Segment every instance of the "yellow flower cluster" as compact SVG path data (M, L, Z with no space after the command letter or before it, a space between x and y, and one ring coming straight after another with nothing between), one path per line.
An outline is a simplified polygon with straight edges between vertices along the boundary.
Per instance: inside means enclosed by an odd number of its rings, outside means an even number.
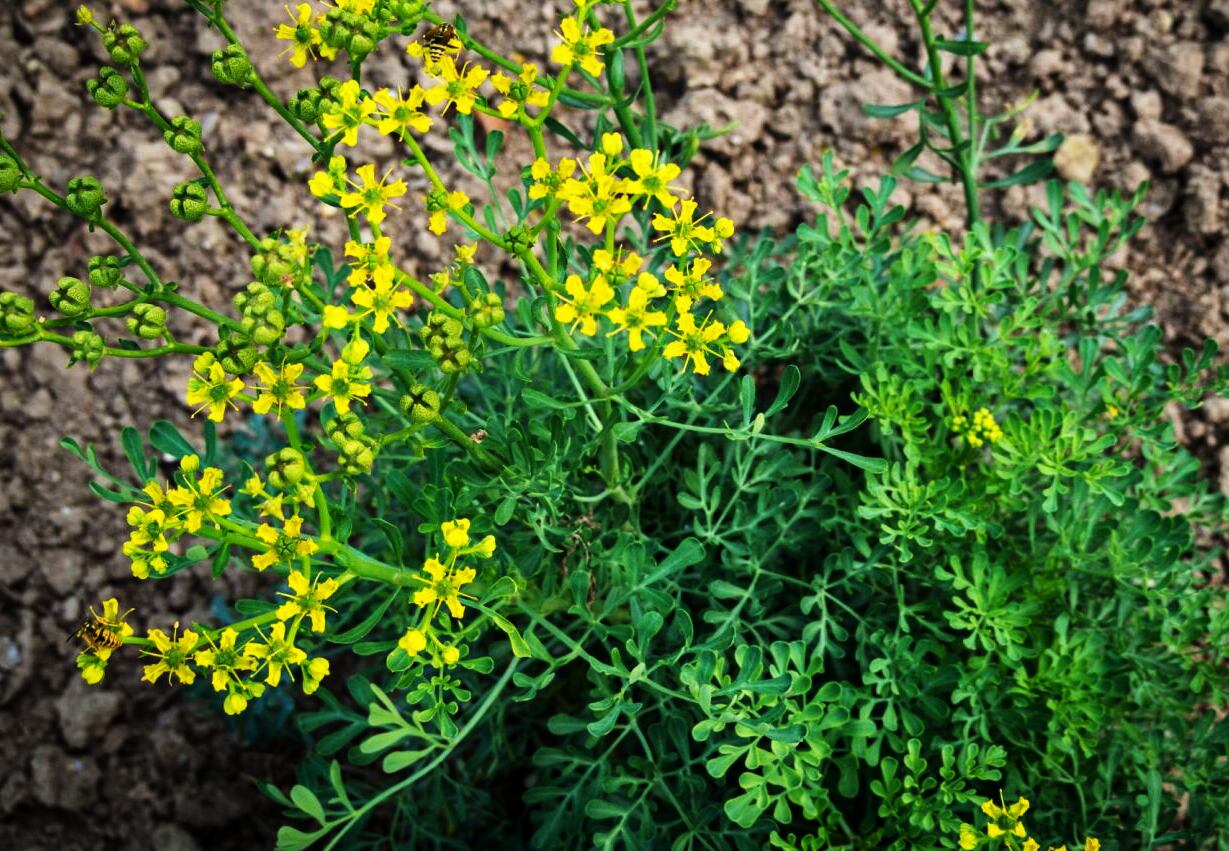
M109 641L118 644L133 635L135 631L131 625L125 622L125 615L120 614L118 601L115 597L102 601L102 613L97 615L91 607L90 618L75 635L80 635L81 631L89 629L96 630ZM87 648L79 653L76 662L86 683L92 685L99 683L104 677L106 665L115 648L109 647L93 640L87 642Z
M993 444L1004 436L992 413L988 409L983 407L974 412L971 420L961 413L953 417L951 421L952 430L963 437L970 447L978 448L988 442Z
M676 261L663 272L669 291L653 273L639 271L645 261L633 252L600 250L594 254L593 271L588 283L576 274L567 278L553 315L589 337L597 333L599 316L607 319L613 327L609 334L627 333L631 352L645 348L644 334L669 325L667 311L655 307L655 300L668 296L675 315L674 326L665 332L673 338L661 352L668 359L682 358L700 376L710 372L709 357L717 358L730 371L740 365L730 346L747 342L751 332L741 320L728 326L712 317L711 310L698 320L695 311L705 299L716 303L725 295L718 282L707 276L713 261L698 254L707 251L717 254L734 231L732 220L722 217L707 225L708 214L696 218L697 202L677 196L671 184L680 174L680 168L647 149L633 149L624 159L622 135L607 132L601 139L600 151L592 153L583 167L570 158L563 158L556 169L541 157L531 167L530 199L549 199L566 205L571 215L595 234L607 232L609 246L620 222L637 204L657 202L668 212L655 214L651 222L660 242L668 242ZM621 301L615 304L620 284L632 282Z
M987 799L981 806L981 810L988 820L984 834L978 832L974 826L966 823L960 824L959 847L965 851L972 851L983 845L1001 845L1011 851L1040 851L1041 846L1036 840L1030 837L1021 819L1031 806L1027 798L1021 797L1011 805L1006 805L1000 792L1000 802L996 804L992 799ZM1083 851L1100 851L1100 841L1089 836L1084 842ZM1048 845L1048 851L1068 851L1066 844L1056 847Z
M165 489L155 481L148 482L142 489L147 501L131 507L127 515L127 521L132 530L121 551L131 560L132 575L140 579L148 578L150 573L163 574L167 569L166 554L172 544L183 535L196 533L204 526L219 528L224 518L231 513L231 502L224 497L223 474L219 468L208 467L201 471L199 456L189 455L181 459L176 485L167 484Z
M389 256L391 239L382 236L369 243L361 243L351 240L345 244L345 255L351 259L351 272L347 279L350 286L350 300L359 310L352 312L339 305L325 305L323 309L323 323L326 328L341 329L370 317L370 327L377 334L384 334L392 323L402 326L395 311L408 310L412 305L414 296L397 281L396 269Z
M496 542L493 535L487 535L476 543L472 542L469 533L471 522L467 518L441 523L441 532L448 555L442 561L438 554L426 559L421 572L413 577L419 586L412 596L412 604L420 610L418 622L407 630L397 644L411 658L428 649L437 668L456 664L461 656L460 649L451 642L440 637L444 629L436 622L445 608L449 618L461 620L466 612L463 601L476 599L460 589L476 580L477 573L474 568L460 565L459 560L467 555L489 560L495 552Z

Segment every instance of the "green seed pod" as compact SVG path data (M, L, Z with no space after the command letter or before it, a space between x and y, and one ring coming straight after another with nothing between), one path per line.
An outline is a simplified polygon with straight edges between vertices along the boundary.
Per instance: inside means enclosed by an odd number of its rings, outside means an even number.
M126 319L126 326L129 332L142 339L155 340L164 336L166 332L166 311L162 306L147 303L143 303L135 306L132 314Z
M475 325L480 328L488 328L503 322L505 317L505 312L501 298L498 294L488 292L475 299L470 305L471 317Z
M25 336L32 332L36 325L33 300L26 296L11 292L2 292L0 296L0 336L16 338Z
M84 218L95 218L106 202L104 191L99 181L90 175L69 179L65 200L67 208L72 212Z
M79 362L83 362L89 365L91 369L95 368L104 356L105 344L103 338L93 331L82 330L74 333L72 337L72 347L69 365Z
M460 341L464 325L458 320L450 317L438 310L432 310L429 315L427 322L420 328L419 333L425 347L429 350L450 340Z
M250 85L253 79L253 69L252 64L243 50L239 45L232 44L214 52L211 61L211 69L216 79L225 84L245 88Z
M277 307L277 296L266 284L259 282L251 282L241 291L233 297L232 303L237 311L244 316L260 316Z
M339 444L338 464L345 475L358 475L371 472L375 458L375 444L373 440L349 439Z
M254 276L262 283L271 286L293 286L304 273L299 253L300 249L289 243L270 237L260 240L258 252L251 257L250 266Z
M241 323L244 332L258 345L268 347L280 342L285 331L285 319L280 310L272 310L259 317L253 316L244 318Z
M528 227L518 225L511 228L504 234L504 240L507 245L510 252L517 255L522 254L532 248L534 244L534 240Z
M218 344L214 347L213 352L218 361L229 373L240 376L249 374L261 357L260 350L247 338L240 334L234 332L230 332L221 338Z
M188 222L198 222L203 218L208 208L208 197L205 188L198 183L189 182L177 184L173 189L172 196L169 203L169 208L173 215Z
M427 4L418 0L391 0L387 5L390 12L397 21L404 34L411 34L420 24L427 9Z
M104 47L110 55L113 61L120 65L131 65L135 64L148 45L136 28L128 23L114 24L103 35L102 39Z
M377 43L373 35L366 32L357 32L348 40L346 48L348 54L355 60L360 60L372 52L375 48Z
M625 78L625 72L623 54L623 50L615 50L611 53L607 53L608 60L607 65L607 72L610 85L611 91L615 93L622 93L624 88Z
M97 78L88 80L86 84L87 91L97 104L108 110L113 109L124 101L129 89L128 81L115 69L109 66L103 66L100 70Z
M169 146L178 153L190 156L200 152L202 148L201 135L201 126L199 122L187 116L178 116L171 120L171 129L164 132L164 139Z
M339 446L346 441L356 439L365 435L365 428L360 418L352 412L339 415L325 424L325 431L331 441Z
M438 418L441 404L439 394L424 385L418 384L412 386L407 394L400 398L400 408L416 423L430 423Z
M460 338L451 338L432 346L429 351L443 373L449 374L463 372L468 369L473 359L472 353Z
M90 308L92 290L89 284L75 277L64 277L59 280L56 288L49 296L49 302L54 309L68 317L75 317L87 312Z
M288 103L288 108L293 115L300 120L307 123L314 123L322 113L321 105L324 97L320 90L312 88L298 90L296 94L291 97Z
M112 256L94 256L89 258L87 267L89 280L92 285L107 289L112 289L119 285L124 279L123 270L118 257Z
M0 193L15 193L23 177L22 173L16 161L9 156L0 156Z
M342 84L341 80L332 76L326 75L319 80L317 86L321 94L322 98L328 101L338 101L338 90Z
M265 464L269 483L275 489L285 491L304 482L308 475L308 469L305 458L301 452L291 447L285 447L265 457Z

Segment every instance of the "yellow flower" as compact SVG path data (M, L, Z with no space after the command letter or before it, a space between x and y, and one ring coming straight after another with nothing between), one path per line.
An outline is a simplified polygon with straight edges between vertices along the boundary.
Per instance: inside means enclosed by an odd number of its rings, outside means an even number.
M286 639L284 622L278 622L271 627L269 636L264 643L250 641L243 647L243 654L259 661L256 670L267 666L266 683L270 686L276 688L280 682L283 669L289 670L289 666L301 664L307 657L305 652Z
M435 557L429 558L424 562L423 570L427 575L427 579L417 575L414 578L425 586L414 593L413 602L420 607L433 606L432 615L439 610L441 604L447 607L452 617L459 619L463 617L465 611L460 598L475 599L471 596L461 593L459 589L476 578L476 572L471 567L455 568L456 555L454 552L447 567Z
M1023 851L1039 851L1041 845L1031 838L1027 838L1023 846Z
M634 149L630 154L629 160L636 179L625 181L624 190L630 194L643 196L646 204L654 198L666 208L673 208L679 199L672 194L669 184L680 176L681 170L678 165L667 162L663 163L659 161L660 153L645 149Z
M171 489L167 494L167 499L175 506L177 519L183 522L185 530L189 533L196 533L206 521L212 526L218 526L221 518L231 513L230 501L220 496L223 489L223 472L217 467L208 467L201 474L197 480L184 476L184 486Z
M154 553L164 552L170 547L166 536L167 531L174 532L178 527L173 519L169 519L162 509L143 510L140 506L132 506L127 513L126 521L133 529L128 540L135 546L142 547L148 545Z
M291 63L297 68L303 68L308 57L315 59L315 48L321 44L321 34L312 26L313 10L309 4L303 3L296 6L294 13L286 6L286 12L290 17L293 25L281 24L274 29L276 39L290 41L291 45L280 53L279 57L291 53Z
M212 670L211 683L215 691L226 691L239 681L238 672L252 670L255 666L255 661L249 657L242 655L235 645L238 634L233 628L227 627L222 633L219 641L215 643L211 636L205 635L206 640L209 644L208 648L196 652L193 657L195 664L202 668Z
M441 114L446 114L449 106L454 105L461 114L470 114L477 99L477 90L488 76L488 70L479 66L458 70L452 57L445 54L441 59L438 76L443 82L424 91L426 102L433 106L443 103Z
M1089 837L1085 839L1084 847L1084 851L1100 851L1101 844L1097 839Z
M987 825L987 835L991 838L997 838L1001 837L1006 833L1003 829L993 822Z
M614 298L615 293L599 275L587 289L579 276L572 274L566 279L565 288L568 296L559 295L561 303L555 307L554 316L557 321L580 326L580 332L588 336L593 336L597 330L596 317L602 314L602 308Z
M153 641L155 650L142 650L143 655L156 657L158 661L143 668L143 680L155 684L162 674L166 672L169 681L173 678L186 685L192 684L195 679L195 673L189 665L189 659L196 646L198 639L197 634L191 630L186 630L178 637L166 635L161 629L150 629L147 637Z
M973 826L963 822L960 827L959 847L965 851L971 851L976 848L978 841L978 837Z
M491 86L506 97L498 106L498 111L504 118L511 119L519 112L527 115L527 107L541 108L546 106L550 99L549 93L542 89L535 89L535 82L540 72L536 64L524 63L517 78L510 78L498 72L490 78Z
M447 665L455 665L460 659L460 650L454 646L444 646L441 650L441 660Z
M600 140L600 146L602 151L608 158L612 159L617 158L623 149L623 138L619 133L615 132L603 133Z
M372 287L361 287L353 292L351 298L353 303L363 308L356 318L360 318L369 314L374 314L372 330L379 335L385 333L394 310L401 310L410 307L413 302L412 294L399 286L394 286L386 280L381 280ZM397 319L397 325L402 324Z
M654 215L652 225L654 229L664 233L654 241L669 240L671 249L676 256L682 257L691 249L699 250L700 243L712 243L716 236L713 228L699 224L708 214L697 220L693 219L697 204L693 199L682 200L680 209L676 212L672 212L672 218L659 213Z
M463 548L469 544L468 531L472 522L464 517L453 521L446 521L440 525L445 542L450 548L457 549Z
M607 318L617 327L609 333L612 335L624 331L628 332L628 349L633 352L639 351L644 348L643 333L647 328L664 326L668 322L665 312L648 310L648 295L644 289L637 287L629 292L626 307L616 307L606 313Z
M299 410L305 408L304 387L296 382L304 370L304 366L300 363L284 364L281 369L275 371L271 365L261 361L254 366L253 371L263 384L252 408L258 414L264 415L273 409L279 417L284 406L292 410Z
M257 570L262 571L276 563L289 564L297 558L309 556L318 551L318 545L313 539L302 537L302 518L296 515L286 520L280 532L268 524L262 524L256 531L256 537L268 546L268 550L253 557L252 563Z
M472 551L483 558L489 558L493 556L496 548L496 541L493 535L487 534L476 546Z
M558 197L567 202L569 210L578 221L587 219L586 226L593 234L601 233L609 221L617 222L631 210L631 203L620 191L622 182L606 172L607 166L606 155L600 152L591 154L588 160L588 169L584 171L583 179L566 179L558 190Z
M337 98L330 110L321 117L321 122L326 129L339 132L340 144L352 146L357 144L359 127L372 122L372 116L377 110L377 104L373 99L363 97L360 85L356 80L350 79L337 88Z
M222 422L228 406L237 410L238 406L234 399L245 390L245 383L239 378L227 379L225 370L221 364L217 362L211 352L206 352L196 358L193 375L188 379L187 403L195 407L193 416L208 408L210 421Z
M406 195L407 187L403 180L399 179L387 185L388 171L379 181L375 179L374 164L366 164L356 169L356 174L362 183L348 182L354 191L343 194L340 199L341 206L348 210L358 208L365 214L370 224L377 225L384 221L386 215L383 208L387 205L399 209L390 199Z
M707 357L719 357L724 368L732 372L738 368L740 362L724 344L727 340L734 343L744 342L750 337L745 325L740 321L731 326L729 330L719 321L707 319L698 327L692 313L680 313L676 320L676 329L669 330L677 339L666 345L662 355L668 359L684 357L683 369L690 363L696 375L707 375L710 371Z
M339 413L348 413L352 402L363 400L371 394L371 386L367 383L373 375L368 367L354 367L343 359L333 363L330 375L317 376L314 380L315 386L329 397Z
M391 283L395 276L395 269L390 259L391 238L382 236L378 238L372 243L361 243L351 240L346 242L344 249L346 257L353 258L350 264L351 270L347 280L350 287L357 287L369 282L377 283L383 279Z
M528 189L528 197L532 200L537 200L556 195L561 187L572 175L576 171L577 161L571 158L565 157L560 160L557 170L552 170L548 161L543 158L536 159L531 167L530 172L534 182Z
M330 578L324 580L318 575L314 583L302 572L294 570L289 575L287 580L293 594L278 592L280 596L288 597L288 601L280 605L276 611L276 617L283 621L296 617L305 616L309 619L313 632L322 632L325 627L325 610L336 611L323 603L341 587L336 579Z
M447 215L449 211L458 211L464 209L470 200L466 194L460 191L446 192L442 190L434 190L424 197L424 204L429 214L429 221L428 228L433 234L441 235L445 232L447 225Z
M147 579L151 572L161 575L165 572L168 566L163 556L151 550L146 550L129 540L122 545L122 553L131 560L131 570L134 577L140 579Z
M314 196L322 198L331 195L340 196L346 192L348 166L344 156L337 155L330 158L327 166L327 170L316 172L309 181L309 189Z
M413 657L427 647L427 639L426 635L422 630L415 628L409 628L403 636L398 640L398 646L409 656Z
M426 95L420 86L414 85L404 98L399 87L395 98L388 89L380 89L373 96L373 100L381 109L377 117L376 128L382 135L396 134L403 139L412 131L421 134L426 133L431 127L432 119L420 110Z
M328 660L322 657L316 657L301 664L301 669L304 677L303 688L304 695L312 695L318 688L322 681L330 672L330 664Z
M554 46L551 55L552 62L561 65L576 64L593 77L600 77L604 66L598 55L599 48L614 41L614 34L608 29L602 28L589 32L583 32L579 21L573 17L566 17L561 22L561 29L557 34L561 39L561 43Z
M681 313L690 312L698 298L707 298L714 301L722 299L724 294L719 284L715 281L705 277L712 264L710 260L701 257L693 260L689 267L680 266L667 268L664 273L666 279L675 289L674 301L676 309Z

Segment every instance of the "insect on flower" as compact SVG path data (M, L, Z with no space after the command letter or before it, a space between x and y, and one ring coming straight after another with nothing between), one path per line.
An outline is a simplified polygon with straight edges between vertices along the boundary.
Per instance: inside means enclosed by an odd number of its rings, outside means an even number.
M76 630L69 635L67 641L77 640L87 650L96 654L101 650L116 650L122 645L122 629L125 618L135 609L130 609L113 619L99 616L91 606L89 610L90 615Z
M444 53L459 55L463 46L458 38L454 26L447 23L442 23L431 28L421 37L420 42L426 55L429 59L431 65L438 65Z

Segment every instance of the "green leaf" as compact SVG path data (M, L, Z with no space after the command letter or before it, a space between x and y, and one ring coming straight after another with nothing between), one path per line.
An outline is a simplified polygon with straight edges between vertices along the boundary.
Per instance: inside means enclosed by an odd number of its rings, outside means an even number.
M765 417L771 417L785 408L800 386L801 376L799 368L792 364L788 364L782 374L776 398L765 412Z
M594 819L602 819L621 818L630 811L627 806L600 799L589 799L584 806L584 812L587 817Z
M924 101L916 101L897 105L882 105L867 103L862 103L862 109L865 114L871 117L881 119L889 119L894 118L911 111L922 105Z
M942 38L937 38L934 43L937 50L964 57L975 56L979 55L987 50L989 45L985 42L969 40L954 41Z
M755 378L749 374L743 376L740 382L740 400L742 411L744 424L750 423L754 413L756 393Z
M984 187L990 189L1000 189L1018 185L1036 183L1046 178L1054 171L1053 159L1045 158L1031 163L1027 166L1007 177L985 183Z
M518 630L509 620L493 610L488 608L480 603L470 603L472 607L482 612L507 636L511 650L516 658L528 658L532 656L531 650Z
M396 751L386 755L380 765L385 773L396 773L412 765L431 753L431 749L424 749L408 751Z
M383 602L371 612L358 624L342 632L330 636L326 634L326 639L332 643L341 644L352 644L364 638L381 620L391 604L399 595L393 591L387 594Z
M603 716L597 720L586 725L586 730L594 737L600 738L610 733L614 728L619 717L621 704L617 704Z
M326 822L323 808L316 794L306 786L296 785L291 789L290 797L295 806L318 822L323 826Z
M165 420L157 420L149 430L149 440L152 447L157 450L178 459L186 456L199 454L187 441L173 424Z
M321 829L311 833L307 833L291 826L283 826L278 829L275 848L279 851L300 851L309 847L327 833L326 829Z
M125 454L142 484L148 481L149 477L146 467L143 442L139 433L135 428L125 426L121 433L121 441Z
M510 596L517 593L519 589L514 579L506 574L498 578L483 594L480 601L484 603Z

